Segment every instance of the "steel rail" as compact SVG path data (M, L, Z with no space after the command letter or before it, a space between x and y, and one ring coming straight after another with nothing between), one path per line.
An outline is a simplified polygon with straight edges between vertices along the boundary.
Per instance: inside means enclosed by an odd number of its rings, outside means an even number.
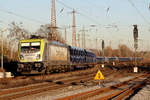
M115 89L128 84L128 82L132 81L138 78L139 77L146 76L144 75L146 74L135 77L131 79L117 84L104 88L97 89L85 92L76 94L74 95L69 96L56 99L57 100L85 100L96 95L100 95L99 94L108 92L112 90L116 90ZM118 94L121 92L124 92L126 89L119 91ZM106 98L101 98L102 100ZM110 99L112 96L109 96Z
M59 81L57 81L54 83L49 83L40 85L25 87L13 89L9 90L10 89L2 91L0 93L0 100L8 100L17 98L29 95L37 94L37 93L53 90L58 89L63 87L67 87L67 86L71 85L72 82L80 83L82 79L82 82L88 81L92 79L94 78L92 77L96 74L91 74L91 75L79 77L72 79L61 81L60 83L63 83L60 85L56 84L57 82L59 83ZM7 96L3 96L9 93L11 95ZM24 92L24 93L21 92L25 91ZM11 94L12 92L12 96ZM34 90L35 89L37 90ZM17 94L14 94L15 93Z

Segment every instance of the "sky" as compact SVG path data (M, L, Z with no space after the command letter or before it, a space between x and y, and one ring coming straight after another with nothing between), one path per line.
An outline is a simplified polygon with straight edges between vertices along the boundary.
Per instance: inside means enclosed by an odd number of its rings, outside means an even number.
M71 44L71 40L72 28L69 26L72 26L72 15L71 13L74 8L76 12L76 30L77 34L82 34L83 27L84 27L86 35L86 47L89 48L96 48L96 37L98 40L98 47L100 50L101 46L101 44L102 38L105 42L105 46L112 46L112 48L117 48L119 43L120 44L124 44L128 46L129 48L133 49L133 25L136 24L138 25L139 35L139 46L138 50L141 51L146 50L150 50L150 38L149 40L150 34L150 10L149 8L150 0L56 0L55 3L56 8L56 12L57 26L60 27L59 32L60 30L62 36L64 36L64 27L68 28L67 29L67 38L68 44ZM5 28L10 27L7 25L14 21L18 23L22 22L23 23L23 27L31 32L35 32L40 26L41 25L45 24L50 23L50 16L51 0L0 0L0 28ZM90 26L94 24L94 27Z

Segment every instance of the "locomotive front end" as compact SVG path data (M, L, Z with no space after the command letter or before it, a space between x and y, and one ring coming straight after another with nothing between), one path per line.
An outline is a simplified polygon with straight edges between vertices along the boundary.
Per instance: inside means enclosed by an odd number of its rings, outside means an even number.
M19 61L17 71L20 72L29 72L33 70L41 71L43 67L42 60L43 62L43 54L45 45L45 41L42 39L30 39L28 40L20 40L18 48L18 55Z

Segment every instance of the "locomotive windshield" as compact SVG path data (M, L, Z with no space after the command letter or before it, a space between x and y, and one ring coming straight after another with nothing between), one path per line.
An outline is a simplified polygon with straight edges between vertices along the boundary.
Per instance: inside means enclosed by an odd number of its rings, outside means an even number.
M31 53L40 51L40 42L27 42L25 43L21 43L21 52L27 53Z

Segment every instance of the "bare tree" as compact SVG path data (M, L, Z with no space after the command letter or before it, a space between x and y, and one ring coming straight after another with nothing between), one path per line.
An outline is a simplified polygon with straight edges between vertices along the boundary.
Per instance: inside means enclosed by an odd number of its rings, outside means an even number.
M41 25L39 29L37 29L37 31L33 34L40 36L44 38L47 38L49 40L54 40L52 39L53 33L51 33L50 29L51 31L50 24L44 24L46 25ZM61 35L59 31L58 30L57 28L57 37L58 41L62 42L63 44L64 42L64 40Z
M133 55L133 52L125 45L119 45L118 49L120 50L122 58L123 57L128 57Z
M114 49L113 52L112 56L115 57L115 56L120 57L121 57L121 54L120 49Z
M104 56L111 57L112 55L113 50L112 49L110 46L107 46L104 50Z
M52 34L50 32L50 24L44 24L46 25L41 25L39 29L37 29L37 30L34 34L48 39L49 36L51 40L52 36Z
M18 23L20 24L13 22L10 24L9 25L9 29L8 27L9 33L7 37L12 40L17 41L21 39L29 38L30 34L30 32L24 29L22 25L22 23Z
M23 23L19 23L13 22L9 24L9 29L8 27L9 34L7 36L8 40L7 38L7 43L9 43L10 48L9 46L11 54L14 54L12 59L17 59L13 57L17 57L16 53L17 55L16 51L17 53L17 51L19 40L29 38L30 34L30 32L23 28Z

